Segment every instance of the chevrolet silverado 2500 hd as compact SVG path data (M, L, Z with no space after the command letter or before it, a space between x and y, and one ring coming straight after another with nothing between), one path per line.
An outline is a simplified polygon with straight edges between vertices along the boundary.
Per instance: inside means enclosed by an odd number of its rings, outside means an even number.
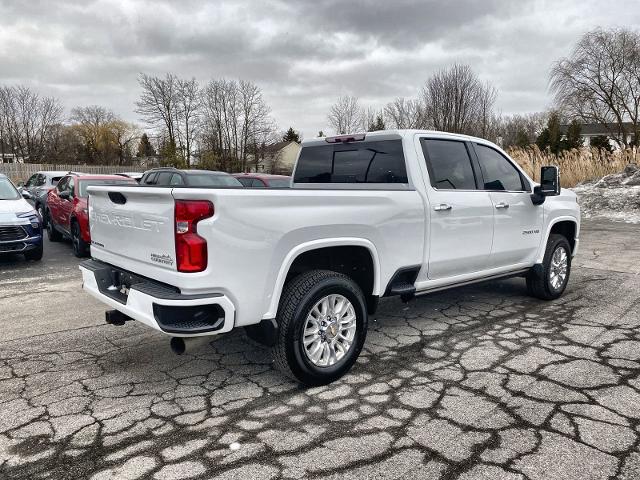
M115 310L107 312L107 322L118 324L132 318L170 336L173 349L179 353L195 342L245 326L250 336L271 345L277 367L304 384L323 384L342 376L352 366L364 345L368 319L380 297L396 295L407 301L414 296L474 282L511 276L524 276L530 295L546 300L556 299L564 292L578 245L580 214L575 193L560 189L556 167L543 167L539 186L502 150L488 141L463 135L413 130L379 132L304 140L289 189L266 189L112 186L90 187L91 259L81 265L85 290Z

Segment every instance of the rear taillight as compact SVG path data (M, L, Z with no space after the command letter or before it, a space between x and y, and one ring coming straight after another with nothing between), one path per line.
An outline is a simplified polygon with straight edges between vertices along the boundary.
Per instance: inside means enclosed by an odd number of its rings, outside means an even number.
M214 207L211 202L204 200L175 200L175 241L177 270L181 272L199 272L206 269L208 260L207 251L207 244L205 239L197 234L197 223L201 220L214 216Z

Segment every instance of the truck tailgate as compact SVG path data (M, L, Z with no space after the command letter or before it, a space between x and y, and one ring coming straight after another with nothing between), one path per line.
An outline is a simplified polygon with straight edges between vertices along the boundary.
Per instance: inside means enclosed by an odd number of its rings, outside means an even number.
M174 228L174 201L171 188L141 187L89 187L89 208L92 257L116 264L124 268L135 266L141 274L140 267L145 265L157 269L176 271Z

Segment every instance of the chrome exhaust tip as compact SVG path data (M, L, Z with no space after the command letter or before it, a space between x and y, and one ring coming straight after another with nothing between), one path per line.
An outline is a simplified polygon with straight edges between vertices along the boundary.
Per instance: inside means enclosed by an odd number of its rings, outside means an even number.
M173 353L177 355L181 355L187 353L191 353L199 347L203 345L208 344L211 340L209 336L200 336L196 337L172 337L170 341L170 347Z

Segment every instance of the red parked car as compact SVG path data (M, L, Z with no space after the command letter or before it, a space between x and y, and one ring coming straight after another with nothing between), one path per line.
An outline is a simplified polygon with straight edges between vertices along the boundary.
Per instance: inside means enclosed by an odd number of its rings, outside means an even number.
M241 182L243 186L253 188L290 188L291 176L254 173L239 173L232 175Z
M64 237L71 239L74 253L77 257L83 257L88 255L91 241L89 227L87 186L126 184L138 185L134 179L115 175L93 175L69 174L60 179L56 187L49 191L46 202L45 214L48 237L51 242L59 241Z

